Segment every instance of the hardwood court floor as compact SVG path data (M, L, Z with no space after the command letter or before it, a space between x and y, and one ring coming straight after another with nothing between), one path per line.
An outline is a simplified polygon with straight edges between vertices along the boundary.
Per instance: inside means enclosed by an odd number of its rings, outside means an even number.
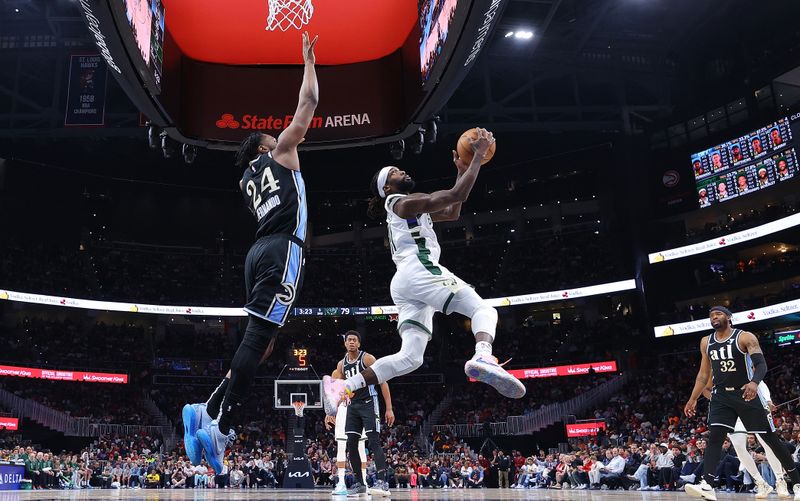
M307 490L278 489L240 490L212 489L160 490L102 490L96 489L76 491L0 491L0 501L57 500L78 501L102 500L115 501L197 501L240 500L244 501L277 500L308 501L325 500L339 501L350 500L369 500L367 496L347 498L343 496L332 497L327 489ZM662 501L688 500L693 499L683 492L592 491L554 490L476 489L452 490L401 490L392 490L391 498L372 497L373 501L387 500L438 501L553 500L602 501L623 500ZM717 492L718 500L753 500L753 494L728 494ZM774 494L769 499L778 500Z

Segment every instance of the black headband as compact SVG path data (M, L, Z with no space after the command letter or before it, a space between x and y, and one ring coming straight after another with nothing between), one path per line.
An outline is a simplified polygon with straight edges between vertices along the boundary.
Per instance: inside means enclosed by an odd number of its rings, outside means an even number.
M710 308L709 313L716 311L722 312L723 313L728 316L732 316L732 312L727 308L723 306L714 306Z

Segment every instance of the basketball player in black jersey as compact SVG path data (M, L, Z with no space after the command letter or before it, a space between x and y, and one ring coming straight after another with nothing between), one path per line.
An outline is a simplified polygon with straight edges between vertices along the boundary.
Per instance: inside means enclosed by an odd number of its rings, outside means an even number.
M227 376L205 404L188 404L183 408L184 438L187 454L194 465L200 463L202 448L210 465L219 474L223 467L223 457L226 447L236 436L231 426L247 397L258 366L271 354L279 328L283 325L302 285L304 264L303 247L307 224L306 194L298 156L297 147L303 140L316 109L319 91L315 69L314 47L317 37L310 41L307 31L303 36L304 73L297 108L292 121L277 138L258 132L250 134L241 144L236 159L236 166L244 171L239 185L246 205L257 221L256 241L247 254L245 264L245 279L247 302L244 309L248 314L248 323L243 339L234 356Z
M720 461L722 444L727 434L734 430L737 418L741 419L749 433L759 434L765 443L772 449L794 484L794 500L800 500L800 476L790 454L783 446L777 434L769 411L765 410L766 402L761 401L757 388L767 372L767 365L756 336L751 333L731 328L731 311L722 306L715 306L710 309L710 321L715 332L701 340L700 349L702 360L693 391L684 409L687 416L695 416L697 401L710 378L713 384L708 416L710 434L704 460L704 477L700 484L687 484L685 488L688 495L709 500L715 500L714 475Z
M355 391L346 410L345 424L346 446L354 476L360 479L347 491L348 495L362 494L367 492L366 486L360 476L362 459L358 449L362 432L366 433L367 439L375 461L377 480L369 494L387 496L391 495L385 477L387 465L380 438L380 414L376 388L372 384ZM335 379L345 379L360 373L375 363L376 357L361 350L361 336L359 332L352 330L345 333L345 346L347 351L343 359L339 361L331 377ZM385 417L388 426L393 426L395 418L392 409L392 402L388 383L379 384L386 407ZM326 429L335 424L341 413L337 413L336 416L326 416L325 421ZM337 453L337 467L343 468L343 460Z

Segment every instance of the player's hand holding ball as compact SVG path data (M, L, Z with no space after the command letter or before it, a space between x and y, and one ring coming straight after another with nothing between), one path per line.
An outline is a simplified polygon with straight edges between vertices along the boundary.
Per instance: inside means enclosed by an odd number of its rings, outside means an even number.
M485 164L492 159L496 149L496 143L492 132L490 132L483 128L475 128L467 131L462 134L457 144L456 153L461 162L468 166L476 154L481 160L481 165ZM458 163L455 164L459 167Z

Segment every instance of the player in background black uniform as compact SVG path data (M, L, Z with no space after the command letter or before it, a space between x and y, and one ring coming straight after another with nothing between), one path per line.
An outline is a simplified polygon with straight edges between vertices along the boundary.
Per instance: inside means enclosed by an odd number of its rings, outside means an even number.
M187 454L193 464L199 464L203 450L208 461L218 475L222 470L224 451L236 436L231 426L249 393L258 366L271 354L279 328L283 325L302 285L304 260L303 246L306 235L307 213L304 184L300 169L297 147L303 140L314 115L319 93L315 67L314 47L317 37L310 41L307 31L303 36L304 73L297 108L292 121L277 138L258 132L250 134L241 144L236 159L236 165L244 171L239 185L248 208L258 221L256 241L248 252L245 264L245 282L247 293L248 324L243 339L234 356L228 374L205 404L188 404L183 408L184 440Z
M713 306L709 314L714 333L703 338L700 344L701 364L691 396L683 409L688 417L695 416L697 400L711 377L713 383L711 400L709 404L708 423L710 434L704 460L704 478L698 485L688 484L684 487L689 495L708 500L716 500L714 489L714 475L720 462L722 444L727 434L734 430L737 418L741 418L747 432L761 435L762 439L774 452L794 484L794 499L800 501L800 475L789 453L783 446L775 430L771 415L765 410L766 402L762 402L758 390L758 385L763 379L767 371L767 365L756 336L749 332L731 328L731 311L722 306Z
M325 421L326 428L336 427L335 433L337 441L337 464L340 481L332 494L340 495L344 486L345 446L349 457L354 476L358 479L349 490L344 490L344 494L355 495L366 493L367 489L363 478L359 476L362 469L362 460L359 448L362 433L365 433L375 462L377 480L369 494L387 497L391 494L385 477L387 466L385 456L380 439L380 412L377 391L374 384L357 390L350 399L349 406L342 405L336 415L326 416ZM331 376L335 379L345 379L362 372L377 361L374 356L361 350L361 336L359 332L352 330L345 333L345 346L347 351L343 359L339 361ZM395 418L393 413L391 395L387 382L379 384L386 407L385 416L388 427L393 426ZM343 434L346 438L346 443L342 442Z

